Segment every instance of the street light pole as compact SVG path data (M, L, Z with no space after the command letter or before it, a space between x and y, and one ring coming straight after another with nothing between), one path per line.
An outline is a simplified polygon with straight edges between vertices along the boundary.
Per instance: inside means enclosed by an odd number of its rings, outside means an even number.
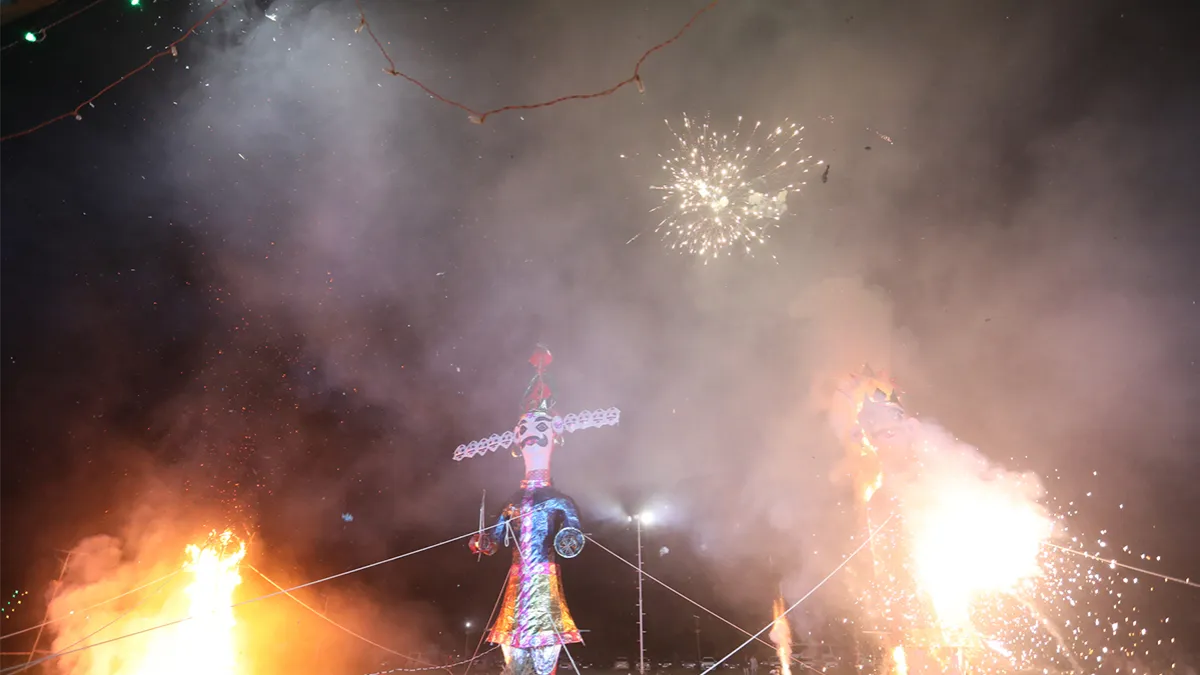
M639 623L639 671L640 675L645 675L644 624L643 595L643 556L641 535L642 527L642 519L640 515L635 517L637 533L638 563L638 601Z

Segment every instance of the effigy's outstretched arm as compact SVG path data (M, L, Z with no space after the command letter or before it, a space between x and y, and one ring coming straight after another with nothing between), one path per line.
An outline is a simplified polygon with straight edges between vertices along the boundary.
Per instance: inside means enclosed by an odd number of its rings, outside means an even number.
M546 507L560 513L562 517L562 527L567 528L581 529L581 523L577 506L571 498L564 495L561 495L547 500Z
M477 533L470 538L468 542L469 549L475 554L491 555L495 553L500 542L504 537L511 518L512 506L508 505L501 513L496 524Z
M572 558L578 555L584 546L586 539L581 529L581 524L577 506L571 498L564 495L560 495L548 500L545 504L546 507L558 512L562 518L562 526L555 536L554 543L555 551L565 558Z

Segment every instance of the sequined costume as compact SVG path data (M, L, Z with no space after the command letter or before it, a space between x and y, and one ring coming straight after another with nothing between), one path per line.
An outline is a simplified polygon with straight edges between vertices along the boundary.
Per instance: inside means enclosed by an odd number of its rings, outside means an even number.
M474 536L469 543L471 552L491 556L501 543L514 549L500 612L488 636L489 641L502 647L510 675L554 675L562 645L583 642L565 601L557 556L572 558L582 550L585 542L575 502L551 486L550 461L553 450L562 443L561 431L582 427L570 427L564 418L555 417L553 395L543 376L552 359L548 350L541 346L530 361L538 371L526 392L522 415L516 428L499 439L506 445L515 442L514 455L524 458L525 474L521 488L502 511L496 524ZM461 446L455 457L471 456L469 446Z
M499 616L488 638L491 643L523 648L531 648L582 642L580 635L563 597L559 568L553 544L559 526L579 530L580 524L576 507L573 501L551 486L548 471L534 471L522 481L522 489L504 510L490 534L496 541L513 540L513 560Z

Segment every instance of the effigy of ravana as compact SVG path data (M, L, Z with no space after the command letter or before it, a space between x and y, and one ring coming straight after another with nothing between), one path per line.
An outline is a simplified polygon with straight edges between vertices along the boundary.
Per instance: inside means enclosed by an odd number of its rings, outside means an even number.
M453 457L457 461L487 454L501 448L512 448L512 455L524 459L525 473L519 490L503 509L494 527L484 527L468 541L472 553L491 556L501 543L514 549L500 612L488 636L488 641L501 647L510 675L554 675L563 645L583 642L564 598L556 555L570 559L580 554L585 542L575 501L552 486L550 467L552 452L564 442L564 434L583 429L618 425L621 411L614 408L558 416L545 372L553 359L549 350L540 344L530 360L536 371L526 391L520 417L515 429L458 447Z

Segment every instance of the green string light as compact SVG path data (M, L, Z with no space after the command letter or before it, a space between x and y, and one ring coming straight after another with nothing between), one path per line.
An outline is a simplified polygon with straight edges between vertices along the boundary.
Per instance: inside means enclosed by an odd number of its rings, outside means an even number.
M24 33L23 38L26 42L35 43L42 41L44 39L44 35L43 31L28 31ZM141 7L141 0L129 0L130 7Z

